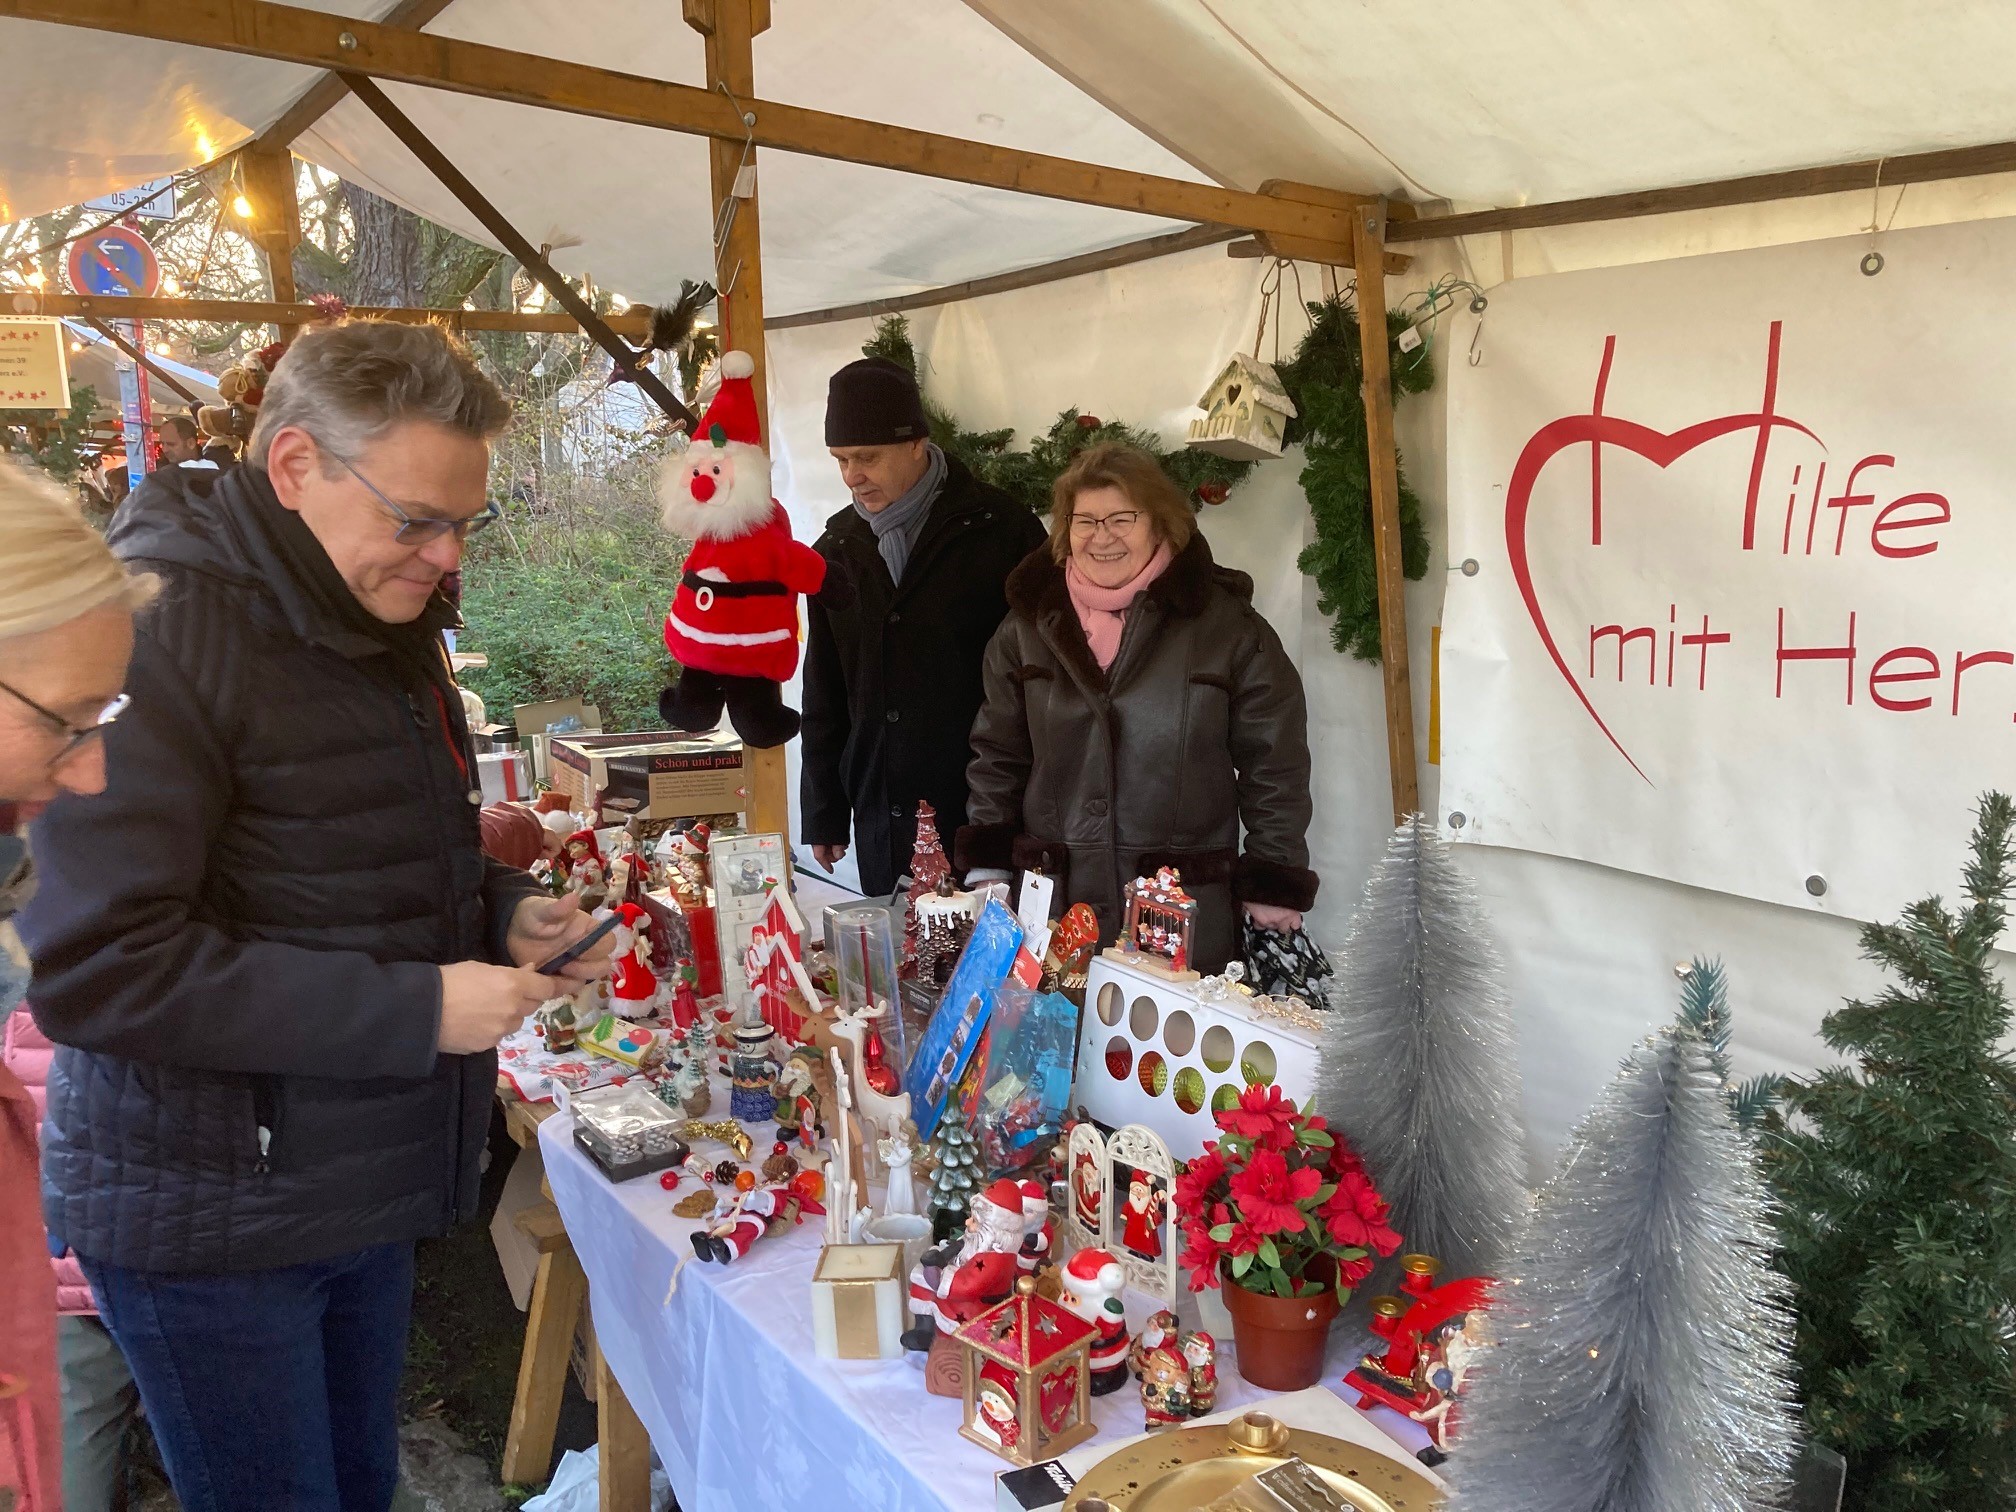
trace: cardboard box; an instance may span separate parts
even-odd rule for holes
[[[515,1305],[521,1312],[528,1309],[540,1256],[535,1242],[516,1227],[514,1220],[519,1211],[548,1201],[542,1192],[543,1158],[537,1141],[518,1149],[504,1183],[496,1211],[490,1225],[490,1234]]]
[[[748,773],[745,752],[733,735],[722,731],[700,736],[678,736],[657,732],[552,736],[549,766],[551,786],[569,795],[577,811],[592,813],[600,824],[615,825],[637,818],[653,820],[743,812],[747,804]]]
[[[532,758],[534,779],[550,783],[549,732],[552,726],[573,719],[579,721],[579,733],[601,732],[602,726],[599,709],[577,697],[516,706],[513,713],[513,723],[518,739]]]
[[[1000,1472],[996,1477],[997,1495],[997,1512],[1058,1512],[1076,1485],[1076,1477],[1056,1458]]]

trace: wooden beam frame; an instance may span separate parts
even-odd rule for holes
[[[579,294],[475,187],[369,77],[347,73],[342,76],[346,87],[379,119],[547,291],[580,326],[669,417],[684,424],[690,435],[697,425],[697,416],[640,360],[640,354],[617,336]]]
[[[289,147],[314,125],[349,92],[338,74],[328,73],[323,75],[279,118],[256,138],[253,145],[264,147]],[[378,24],[387,28],[420,31],[450,6],[455,0],[401,0]]]
[[[1460,213],[1391,224],[1386,238],[1389,243],[1407,243],[1498,232],[1535,229],[1754,204],[1917,183],[1958,179],[2016,171],[2016,142],[2001,142],[1660,188],[1533,205]]]
[[[1090,164],[769,101],[660,80],[257,0],[0,0],[0,15],[233,52],[561,111],[765,147],[1150,215],[1338,243],[1348,234],[1335,191],[1292,186],[1268,195]]]
[[[1384,213],[1375,206],[1355,211],[1356,299],[1361,348],[1362,394],[1366,420],[1381,643],[1381,660],[1394,820],[1396,824],[1419,809],[1404,583],[1386,301],[1384,295]]]
[[[38,293],[34,314],[87,320],[131,318],[165,322],[305,325],[325,318],[313,304],[161,297],[87,296]],[[565,313],[389,307],[354,307],[348,312],[352,317],[414,323],[439,323],[461,331],[509,331],[566,334],[580,332],[579,323]],[[641,312],[603,317],[604,323],[620,335],[642,337],[649,319]]]
[[[103,320],[95,317],[85,317],[86,323],[128,357],[143,367],[153,376],[192,405],[203,404],[201,397],[153,360],[144,350],[136,346]]]
[[[743,134],[710,142],[709,163],[722,348],[745,350],[753,360],[753,392],[760,434],[767,447],[772,435],[768,408],[757,155]],[[753,38],[769,24],[769,0],[681,0],[685,21],[705,38],[705,65],[709,89],[745,102],[754,99]],[[749,749],[748,825],[752,832],[780,834],[789,853],[789,793],[785,746]]]
[[[1241,233],[1221,226],[1201,226],[1016,270],[903,295],[766,319],[766,330],[774,331],[800,328],[844,320],[884,316],[1018,290],[1096,272],[1105,271],[1172,254],[1227,242]]]

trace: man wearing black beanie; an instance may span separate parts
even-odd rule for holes
[[[804,670],[801,800],[803,836],[820,864],[829,868],[849,851],[850,835],[863,892],[888,894],[909,865],[919,800],[932,803],[941,835],[952,835],[965,820],[970,730],[982,700],[981,665],[985,648],[1006,612],[1004,585],[1008,573],[1046,538],[1038,519],[1003,491],[983,483],[929,440],[929,424],[913,374],[888,359],[865,358],[843,367],[830,381],[824,433],[853,502],[830,518],[816,548],[853,586],[853,604],[839,611],[808,600],[809,631]]]

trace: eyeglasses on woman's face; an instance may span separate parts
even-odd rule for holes
[[[104,733],[130,705],[130,696],[122,693],[110,701],[92,722],[82,725],[74,724],[9,684],[0,681],[0,689],[38,716],[64,742],[48,763],[51,771],[58,769],[80,753],[90,743],[102,737]]]
[[[1074,537],[1081,540],[1090,539],[1104,530],[1117,538],[1129,535],[1141,519],[1143,513],[1138,510],[1122,510],[1103,515],[1092,515],[1074,512],[1070,519],[1070,528]]]

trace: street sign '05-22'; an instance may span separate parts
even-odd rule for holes
[[[66,266],[70,283],[76,293],[90,295],[151,297],[157,292],[161,278],[159,264],[151,245],[140,233],[123,225],[104,226],[72,243]]]

